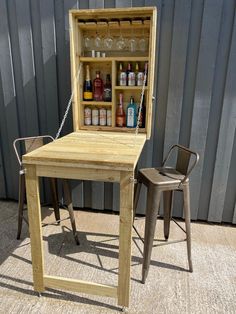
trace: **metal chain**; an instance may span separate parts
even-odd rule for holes
[[[74,90],[72,90],[71,96],[67,105],[67,107],[64,114],[62,121],[55,137],[55,141],[59,137],[62,129],[65,123],[65,121],[68,115],[72,102],[74,95]],[[76,79],[76,83],[77,83],[79,78],[82,65],[82,63],[80,63],[77,74]]]
[[[139,130],[139,126],[140,122],[142,109],[143,105],[143,101],[145,88],[147,77],[147,66],[145,66],[144,74],[144,78],[142,88],[140,100],[140,103],[138,116],[137,123],[135,131],[135,135],[137,135]]]

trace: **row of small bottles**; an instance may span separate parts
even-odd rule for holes
[[[104,84],[102,79],[100,77],[100,71],[96,71],[96,77],[93,81],[93,84],[90,77],[90,72],[89,65],[86,65],[86,77],[84,82],[83,95],[83,100],[86,101],[94,101],[92,100],[98,101],[102,101],[111,102],[112,98],[111,83],[110,73],[106,75],[106,83]]]
[[[84,125],[89,126],[89,125],[98,126],[112,126],[112,112],[110,108],[107,109],[102,107],[101,108],[86,106],[84,109]]]
[[[139,64],[140,63],[136,62],[135,67],[135,72],[132,68],[132,64],[130,63],[128,63],[126,71],[124,68],[122,63],[119,64],[119,68],[118,72],[117,83],[119,86],[143,86],[144,80],[144,75],[145,71],[148,72],[148,64],[147,62],[145,63],[143,71],[140,69]],[[146,84],[144,85],[147,85],[147,80],[146,78]]]
[[[130,100],[130,102],[127,107],[126,112],[125,112],[123,104],[123,95],[121,92],[119,95],[119,104],[117,105],[116,116],[116,126],[118,127],[122,127],[135,128],[137,125],[138,118],[140,107],[138,107],[136,103],[135,104],[134,99],[131,95]],[[140,128],[145,128],[145,118],[146,110],[144,102],[144,98],[140,116],[139,125]]]

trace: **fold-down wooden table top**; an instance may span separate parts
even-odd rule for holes
[[[101,169],[105,169],[130,171],[134,170],[146,140],[146,134],[140,134],[126,133],[116,132],[81,131],[71,133],[55,141],[41,147],[23,156],[23,164],[62,166],[65,167],[69,166]]]

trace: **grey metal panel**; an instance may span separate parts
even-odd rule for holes
[[[187,2],[184,0],[180,0],[175,8],[174,15],[172,39],[172,44],[170,65],[169,92],[168,90],[167,108],[166,117],[165,132],[164,155],[166,155],[172,145],[179,142],[179,138],[181,118],[184,87],[186,67],[186,58],[189,28],[191,8],[191,2]],[[182,198],[178,197],[183,195],[179,193],[177,193],[175,199],[173,210],[173,215],[177,216],[181,216],[182,212]],[[178,73],[178,80],[176,80],[176,73]]]
[[[116,0],[116,5],[117,9],[119,7],[131,7],[131,4],[132,0]]]
[[[199,49],[201,34],[201,30],[202,20],[204,5],[204,0],[198,1],[192,1],[190,23],[188,39],[188,45],[186,57],[186,69],[184,86],[183,97],[181,118],[179,139],[179,143],[187,147],[189,146],[190,135],[192,119],[193,108],[194,102],[194,96],[196,80],[197,66]]]
[[[47,130],[49,134],[55,136],[59,123],[58,93],[57,80],[56,54],[55,30],[54,7],[54,0],[39,0],[40,7],[42,40],[42,50],[43,60],[44,78],[45,100],[47,108]]]
[[[6,191],[5,172],[5,168],[3,158],[3,153],[2,140],[2,136],[1,131],[4,121],[2,118],[3,118],[4,114],[1,114],[0,117],[0,198],[5,198],[7,194],[6,195]],[[0,111],[3,113],[4,108],[3,103],[4,105],[3,97],[3,93],[1,75],[1,71],[0,73]]]
[[[168,92],[168,88],[170,69],[170,63],[171,49],[173,25],[174,5],[174,1],[164,1],[162,7],[161,16],[159,16],[160,23],[159,44],[159,57],[157,70],[156,77],[158,79],[157,94],[157,98],[155,102],[156,106],[155,115],[155,124],[154,131],[155,145],[153,151],[153,162],[154,166],[160,165],[163,159],[163,151],[165,135],[165,126],[167,107]]]
[[[20,135],[43,134],[49,133],[55,135],[71,92],[69,48],[69,33],[68,10],[72,8],[86,9],[107,7],[158,6],[158,43],[156,51],[157,63],[155,81],[157,88],[155,106],[153,113],[153,124],[152,137],[146,144],[137,167],[160,166],[164,153],[172,143],[178,142],[198,151],[201,156],[200,164],[191,177],[191,194],[192,218],[236,223],[236,195],[235,174],[236,170],[235,115],[234,107],[235,93],[235,20],[235,0],[204,0],[178,1],[172,0],[106,0],[102,1],[94,0],[36,0],[8,1],[0,0],[0,173],[0,197],[17,198],[17,164],[12,148],[12,141]],[[73,193],[73,201],[76,206],[119,210],[119,184],[72,181]],[[143,187],[138,207],[139,213],[144,213],[146,198],[146,192]],[[71,111],[62,134],[72,131],[72,117]],[[181,216],[181,201],[174,212],[175,216]]]
[[[18,116],[16,99],[15,86],[12,61],[12,55],[11,44],[9,40],[10,36],[9,31],[8,17],[8,13],[6,5],[6,1],[0,1],[0,10],[1,14],[0,25],[0,67],[2,84],[3,94],[3,99],[4,103],[1,103],[2,108],[1,109],[1,144],[4,149],[3,154],[4,161],[4,165],[6,168],[6,189],[8,197],[14,198],[18,198],[18,187],[17,180],[18,168],[16,159],[13,153],[12,144],[14,139],[19,136]]]
[[[236,130],[235,128],[234,132],[230,137],[234,134],[234,141],[232,149],[231,161],[229,163],[227,186],[225,194],[224,202],[223,207],[224,211],[222,217],[221,216],[221,221],[227,222],[231,222],[236,223],[236,183],[235,185],[236,177]],[[225,186],[223,185],[222,189],[225,189]],[[233,117],[236,119],[236,116]],[[225,164],[223,167],[225,168]],[[225,181],[224,184],[226,185]],[[217,206],[216,209],[218,209]],[[219,209],[221,209],[220,206]]]
[[[114,8],[115,6],[115,0],[104,0],[104,8]]]
[[[236,200],[235,203],[234,212],[233,221],[232,219],[233,224],[236,224]]]
[[[193,112],[191,133],[190,142],[190,147],[195,150],[200,154],[200,160],[191,178],[191,208],[192,218],[195,219],[198,217],[200,191],[203,173],[204,157],[206,149],[206,142],[210,109],[212,98],[212,94],[215,70],[218,43],[223,1],[221,0],[213,1],[207,0],[204,7],[200,46],[198,62],[198,66],[196,84],[194,106]]]
[[[217,149],[215,162],[211,158],[211,166],[213,166],[213,179],[210,197],[210,202],[206,204],[203,208],[206,212],[209,206],[208,220],[220,222],[222,219],[228,176],[229,176],[230,164],[233,148],[234,138],[236,123],[236,105],[235,101],[236,97],[235,83],[236,77],[236,23],[233,24],[234,14],[234,1],[229,1],[224,4],[231,4],[231,6],[226,7],[222,16],[222,30],[220,34],[219,49],[217,67],[218,76],[216,80],[216,84],[213,99],[214,106],[211,107],[213,111],[211,117],[215,120],[211,122],[212,127],[209,130],[209,139],[208,148],[213,141],[213,136],[218,137],[215,138],[213,146],[205,158],[207,161],[211,156],[211,152]],[[211,182],[208,183],[205,177],[205,184],[202,184],[202,188],[206,191],[208,187],[211,187]],[[218,121],[221,117],[219,128],[219,138],[218,135]],[[227,74],[226,84],[224,84],[224,80]],[[202,194],[201,203],[203,202],[203,196]],[[228,73],[226,73],[228,64]],[[208,177],[209,175],[209,168],[208,170]],[[233,30],[233,37],[232,34],[232,28]]]

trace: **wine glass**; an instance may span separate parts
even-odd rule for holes
[[[86,49],[87,49],[91,48],[92,44],[92,39],[87,33],[84,38],[84,45]]]
[[[132,29],[131,37],[128,42],[129,49],[131,52],[135,52],[137,47],[137,42],[135,38],[133,28]]]
[[[96,29],[96,35],[94,39],[94,44],[96,48],[100,48],[102,45],[102,39],[100,35],[98,33],[98,26]]]
[[[137,47],[137,43],[136,39],[132,37],[133,38],[129,39],[128,43],[129,45],[129,49],[131,52],[135,52]]]
[[[110,33],[110,31],[109,24],[106,25],[108,25],[106,37],[104,39],[104,47],[110,50],[112,49],[113,43],[113,38]]]
[[[145,38],[144,32],[144,28],[143,27],[142,34],[142,38],[138,40],[140,41],[138,43],[140,51],[145,52],[147,50],[148,46],[148,40],[149,39]]]
[[[117,41],[116,44],[117,49],[119,50],[123,50],[125,48],[126,44],[126,42],[122,35],[121,30],[121,26],[120,29],[120,36]]]

